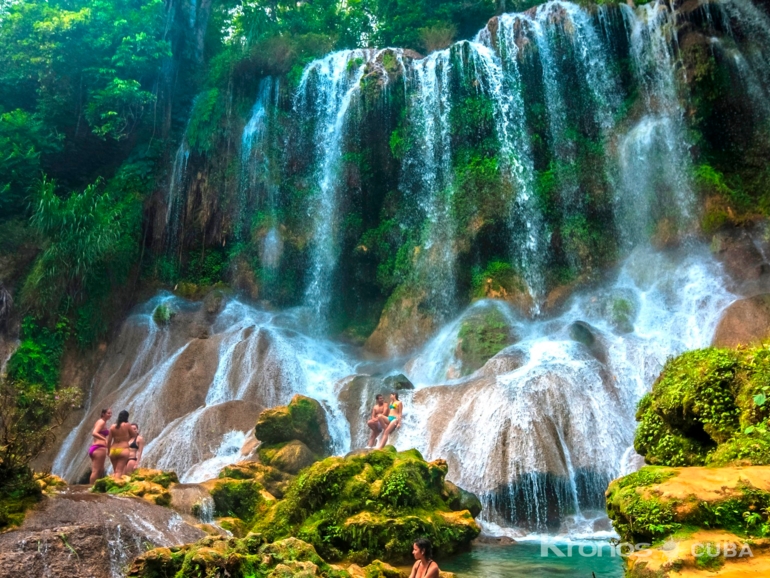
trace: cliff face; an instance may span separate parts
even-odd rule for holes
[[[305,304],[313,310],[316,321],[360,341],[380,325],[369,343],[375,352],[402,351],[420,344],[432,330],[475,296],[504,296],[527,314],[536,314],[558,299],[558,292],[592,280],[637,243],[672,246],[698,229],[708,234],[755,211],[765,178],[760,161],[769,145],[762,131],[766,98],[761,80],[767,72],[763,47],[770,38],[764,13],[746,0],[719,2],[650,3],[634,10],[624,5],[580,6],[554,1],[521,14],[496,16],[475,38],[425,56],[399,49],[339,51],[283,76],[262,78],[239,69],[239,78],[199,93],[164,187],[155,195],[153,239],[178,267],[219,258],[223,275],[249,295],[277,305]]]

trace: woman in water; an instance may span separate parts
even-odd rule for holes
[[[381,414],[378,418],[382,427],[383,432],[380,439],[377,449],[381,449],[386,445],[389,436],[395,428],[400,427],[402,417],[403,403],[398,400],[399,394],[395,391],[390,394],[390,403],[387,416]]]
[[[139,467],[139,463],[141,459],[145,443],[143,437],[139,433],[139,428],[136,423],[132,423],[130,426],[132,438],[130,439],[128,444],[129,454],[128,461],[124,473],[127,475],[131,475],[131,473]]]
[[[114,478],[119,479],[124,475],[129,455],[129,441],[132,436],[130,423],[128,423],[129,415],[128,411],[122,410],[118,415],[116,423],[110,427],[107,444],[110,460],[112,464],[114,472]]]
[[[89,457],[91,461],[91,467],[90,484],[93,485],[95,481],[105,475],[105,464],[107,453],[107,437],[109,434],[109,429],[106,422],[112,417],[112,413],[111,409],[102,409],[100,417],[96,422],[92,431],[93,441],[88,450]]]
[[[431,542],[425,538],[418,538],[413,545],[413,555],[416,560],[409,578],[438,578],[440,571],[438,566],[432,558],[433,555]]]

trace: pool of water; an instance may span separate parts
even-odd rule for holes
[[[578,546],[573,545],[571,553],[566,544],[554,544],[543,553],[540,543],[518,543],[504,546],[494,545],[476,545],[472,550],[441,562],[440,566],[442,570],[454,572],[458,578],[513,578],[517,577],[546,578],[622,578],[624,573],[621,558],[611,556],[611,548],[605,544],[592,544],[584,546],[582,556]]]

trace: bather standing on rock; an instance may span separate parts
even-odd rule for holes
[[[390,395],[391,402],[388,407],[388,416],[380,415],[378,419],[383,430],[377,449],[381,449],[386,445],[390,433],[400,426],[402,418],[403,408],[403,403],[398,399],[399,393],[394,390]]]
[[[116,423],[110,427],[107,444],[110,460],[112,464],[114,472],[113,477],[118,480],[124,475],[129,456],[129,441],[132,436],[130,423],[128,423],[129,415],[129,411],[123,410],[118,415]]]
[[[367,426],[372,430],[367,443],[367,448],[374,447],[378,436],[384,429],[380,424],[378,416],[385,415],[388,410],[388,406],[385,402],[382,394],[377,394],[375,398],[376,402],[372,410],[370,419],[367,423]]]
[[[112,416],[112,412],[110,408],[101,410],[100,418],[96,422],[92,431],[93,441],[88,450],[89,457],[91,461],[90,483],[92,486],[97,479],[104,477],[105,473],[105,463],[108,450],[107,450],[109,430],[107,426],[107,422]]]
[[[129,450],[129,455],[124,474],[129,476],[134,470],[138,469],[145,445],[144,438],[139,433],[139,426],[135,423],[130,424],[132,438],[129,442],[128,448]]]

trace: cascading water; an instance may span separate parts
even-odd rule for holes
[[[609,479],[633,467],[634,407],[670,355],[708,344],[720,311],[734,299],[713,256],[698,242],[686,239],[677,250],[652,251],[648,240],[668,222],[683,238],[694,218],[690,152],[675,31],[676,15],[669,5],[657,1],[635,9],[625,5],[592,11],[558,0],[523,14],[501,16],[475,38],[422,58],[393,50],[404,86],[405,116],[414,138],[402,161],[401,188],[419,210],[414,221],[422,227],[413,266],[439,316],[450,320],[410,361],[388,360],[382,365],[407,373],[417,390],[404,396],[406,418],[394,441],[399,449],[417,447],[427,458],[447,458],[450,479],[482,497],[486,527],[503,531],[594,534],[608,529],[601,496]],[[287,403],[295,392],[315,397],[326,407],[336,453],[346,453],[359,432],[350,432],[339,394],[360,368],[382,367],[357,358],[356,351],[310,334],[298,311],[267,312],[235,299],[196,305],[166,294],[156,297],[130,317],[94,381],[86,417],[61,448],[53,470],[71,480],[84,473],[90,429],[101,407],[128,408],[148,441],[144,465],[175,469],[185,481],[201,481],[244,455],[256,414],[263,408]],[[452,115],[461,81],[489,100],[499,164],[507,184],[511,247],[503,247],[535,296],[544,298],[546,269],[557,242],[546,223],[549,209],[564,220],[581,218],[586,195],[595,193],[563,167],[555,171],[559,184],[553,201],[537,182],[553,163],[578,163],[580,142],[571,129],[577,115],[585,121],[579,134],[599,148],[597,171],[615,198],[608,224],[622,236],[622,259],[613,275],[572,297],[559,312],[534,319],[503,301],[482,300],[459,315],[457,228],[452,213],[456,184],[453,164]],[[312,180],[309,209],[311,251],[305,302],[319,322],[328,314],[338,256],[342,166],[364,77],[384,51],[359,50],[333,53],[306,66],[294,102],[294,112],[310,119]],[[507,326],[514,342],[468,376],[461,354],[462,324],[487,309]],[[264,84],[241,141],[245,192],[258,187],[268,97]],[[728,18],[756,31],[759,44],[770,38],[767,19],[745,0],[727,0],[721,4]],[[763,51],[731,47],[737,64],[761,80],[767,69]],[[183,174],[187,155],[181,147],[172,171],[169,208],[178,195],[172,187]],[[630,57],[633,80],[621,82],[614,74],[622,51]],[[534,127],[528,97],[545,106],[543,126]],[[154,319],[159,304],[176,312],[167,323]],[[617,121],[621,100],[632,100],[633,112]],[[758,99],[765,87],[758,80],[753,91]],[[276,203],[267,196],[268,212]]]
[[[684,121],[684,110],[679,101],[676,61],[676,41],[673,35],[675,15],[666,4],[655,2],[634,10],[624,4],[620,6],[629,34],[630,50],[645,106],[645,114],[621,139],[619,145],[619,168],[621,184],[616,197],[616,219],[624,241],[631,246],[649,239],[655,232],[656,223],[667,223],[675,229],[686,229],[693,214],[693,196],[691,178],[691,162]]]
[[[249,231],[251,214],[261,211],[267,216],[270,229],[264,239],[261,254],[261,262],[268,267],[274,268],[278,265],[282,240],[278,231],[277,212],[277,186],[271,178],[268,155],[270,118],[273,112],[279,87],[278,82],[271,77],[266,77],[260,82],[257,98],[241,136],[241,176],[239,188],[239,204],[236,222],[239,229],[236,235],[243,240]]]
[[[444,50],[432,54],[424,59],[413,63],[409,70],[406,82],[408,92],[411,96],[408,102],[408,121],[414,132],[416,143],[405,157],[402,168],[404,185],[410,195],[414,195],[425,219],[421,242],[421,250],[416,269],[419,281],[428,291],[427,301],[437,313],[439,318],[444,318],[453,312],[455,307],[454,281],[455,275],[454,221],[451,212],[451,203],[453,186],[452,179],[450,128],[449,118],[451,107],[449,82],[452,65],[450,51]]]
[[[313,195],[309,211],[312,222],[312,241],[310,277],[305,296],[305,302],[311,309],[316,323],[323,327],[325,322],[330,300],[332,278],[335,270],[338,253],[337,231],[339,224],[338,203],[337,198],[347,112],[353,102],[354,95],[360,91],[360,82],[367,63],[376,53],[370,50],[337,51],[323,59],[314,61],[305,68],[297,91],[295,108],[298,114],[314,120],[313,144],[316,160]]]

